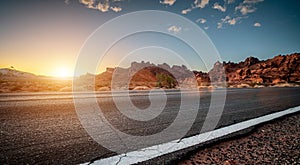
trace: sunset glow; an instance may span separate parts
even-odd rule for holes
[[[63,78],[72,77],[73,75],[73,73],[71,69],[64,67],[59,67],[59,69],[58,67],[52,75],[55,77],[58,77]]]
[[[238,62],[250,56],[266,59],[270,58],[277,54],[288,54],[300,51],[299,47],[300,37],[298,30],[300,26],[298,4],[298,0],[284,1],[266,1],[260,0],[238,1],[221,0],[209,1],[200,5],[196,3],[201,1],[149,1],[145,0],[123,1],[110,1],[101,8],[97,8],[99,1],[73,1],[27,1],[21,2],[13,0],[4,1],[0,7],[1,18],[0,63],[0,68],[8,68],[12,66],[18,70],[32,73],[38,75],[61,77],[71,76],[76,65],[78,55],[85,42],[93,32],[110,20],[134,11],[145,10],[158,10],[170,12],[186,18],[205,31],[219,52],[223,61]],[[137,49],[143,46],[159,46],[175,49],[176,53],[184,55],[188,63],[193,64],[191,69],[200,70],[206,70],[211,68],[205,68],[197,61],[196,56],[186,57],[192,54],[192,51],[188,52],[183,43],[178,42],[174,37],[160,35],[155,33],[137,34],[121,40],[114,46],[96,70],[97,74],[105,71],[107,67],[116,67],[121,62],[117,60],[127,56],[124,52]],[[179,26],[177,21],[167,20],[167,26],[161,26],[163,32],[178,35],[188,35],[191,39],[199,37],[187,27]],[[135,59],[131,61],[148,61],[157,63],[158,59],[152,55],[153,51],[142,52],[148,59]],[[95,73],[95,68],[88,63],[85,68],[78,74]],[[171,56],[163,54],[163,58],[171,65],[180,63]],[[106,40],[111,38],[112,34],[105,34],[99,40]],[[90,60],[99,60],[98,53]],[[138,26],[144,26],[145,22],[140,22]],[[127,64],[121,67],[129,67],[131,60]]]

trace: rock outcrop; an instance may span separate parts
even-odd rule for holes
[[[73,82],[79,91],[93,90],[100,91],[105,91],[113,89],[138,90],[144,90],[156,88],[163,88],[167,89],[174,88],[185,88],[208,87],[216,86],[241,88],[246,87],[252,87],[275,86],[281,87],[292,86],[300,86],[300,53],[296,53],[289,55],[279,55],[271,59],[261,61],[257,58],[253,57],[249,57],[244,61],[238,63],[228,62],[216,62],[211,70],[207,73],[200,71],[190,71],[185,65],[179,66],[175,65],[171,66],[165,63],[156,65],[149,62],[133,62],[129,68],[107,68],[105,72],[96,75],[87,73],[74,80]],[[13,68],[0,69],[0,92],[26,92],[68,91],[72,91],[72,79],[57,79],[52,77],[40,76],[25,72],[19,71]]]
[[[195,74],[191,71],[184,65],[180,66],[175,65],[171,67],[165,63],[156,65],[151,63],[147,62],[146,63],[142,61],[141,63],[133,62],[129,68],[109,68],[104,72],[100,74],[95,76],[95,90],[101,89],[104,87],[109,87],[115,89],[141,89],[139,88],[135,88],[141,86],[151,88],[187,88],[193,86],[197,86],[197,82],[195,79]],[[87,78],[81,77],[82,80]]]
[[[268,86],[271,85],[275,85],[281,83],[300,83],[300,53],[295,53],[290,55],[279,55],[271,59],[266,60],[262,61],[254,57],[248,57],[245,61],[237,63],[227,62],[222,62],[224,63],[217,62],[209,73],[212,81],[219,82],[226,80],[227,84],[230,86],[235,86],[243,84],[247,84],[251,86],[260,85]],[[226,74],[222,74],[223,71]]]

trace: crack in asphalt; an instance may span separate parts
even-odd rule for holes
[[[122,158],[127,157],[127,154],[126,153],[121,156],[119,158],[118,162],[116,162],[116,165],[117,165],[121,162]]]

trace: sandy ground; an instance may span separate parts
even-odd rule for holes
[[[177,164],[182,165],[209,164],[234,165],[237,164],[300,164],[300,114],[298,114],[280,119],[267,124],[260,127],[250,134],[237,139],[234,139],[218,143],[207,148],[200,148],[191,155]]]

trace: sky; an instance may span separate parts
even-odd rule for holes
[[[17,69],[34,73],[39,75],[58,76],[71,76],[78,62],[79,56],[85,57],[92,61],[97,61],[97,66],[89,67],[89,63],[84,64],[87,69],[80,72],[103,72],[106,67],[127,66],[133,61],[149,61],[154,63],[185,64],[192,69],[208,71],[212,65],[205,65],[205,60],[198,59],[197,53],[179,38],[185,35],[196,42],[200,35],[194,32],[190,24],[184,24],[185,19],[200,28],[214,46],[223,61],[239,62],[250,56],[256,57],[263,60],[274,57],[279,54],[289,54],[300,51],[300,17],[300,0],[168,0],[58,0],[45,1],[35,0],[22,1],[16,0],[1,1],[0,10],[0,67],[3,68],[12,66]],[[93,34],[98,35],[97,42],[101,43],[110,40],[115,33],[125,32],[127,28],[139,26],[147,27],[150,19],[162,20],[160,26],[161,32],[138,32],[124,37],[109,48],[102,48],[103,44],[98,47],[107,51],[103,58],[90,56],[88,51],[83,54],[86,45]],[[146,10],[156,10],[168,12],[178,15],[179,20],[165,17],[148,18],[141,16],[142,20],[133,20],[129,22],[120,21],[118,26],[111,27],[111,33],[100,34],[99,28],[119,18],[125,14]]]

